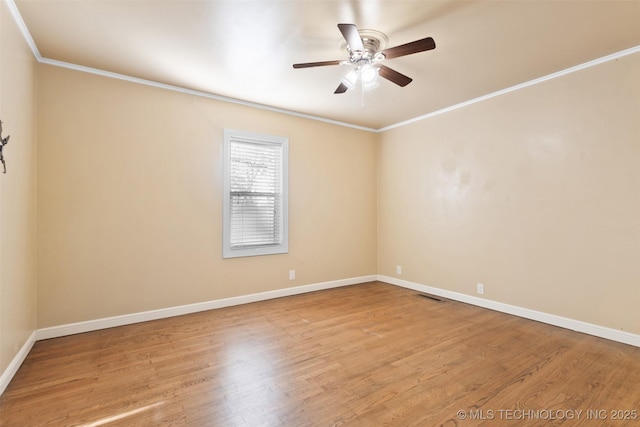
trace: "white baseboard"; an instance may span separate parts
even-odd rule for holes
[[[130,314],[38,329],[32,333],[8,366],[0,376],[0,396],[2,394],[25,359],[36,341],[130,324],[165,318],[214,309],[266,300],[373,281],[379,281],[406,288],[498,311],[549,324],[638,347],[640,347],[640,335],[601,326],[520,307],[468,295],[416,283],[383,275],[370,275],[287,288],[247,295]]]
[[[34,344],[36,340],[36,333],[34,330],[31,334],[15,356],[12,360],[8,366],[0,376],[0,396],[1,396],[20,367],[30,351]]]
[[[429,294],[440,296],[449,299],[454,300],[529,319],[572,330],[638,347],[640,347],[640,335],[563,317],[499,302],[455,292],[420,284],[396,278],[382,275],[378,275],[377,280],[383,282]]]
[[[374,281],[378,280],[376,275],[370,275],[305,285],[222,299],[203,302],[123,315],[49,327],[40,329],[34,331],[8,366],[0,376],[0,396],[2,394],[27,356],[36,341],[46,339],[137,323],[209,310],[306,293],[310,292]]]
[[[321,290],[368,282],[377,280],[377,275],[370,275],[306,285],[228,298],[141,312],[92,320],[38,329],[35,333],[36,340],[46,339],[103,329],[176,316],[260,301],[306,293]]]

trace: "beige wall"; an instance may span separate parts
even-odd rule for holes
[[[395,265],[403,265],[402,279],[472,295],[478,282],[484,282],[489,299],[639,334],[640,268],[640,88],[634,78],[640,70],[640,57],[636,54],[377,135],[337,126],[42,65],[39,80],[39,261],[38,326],[42,327],[376,273],[395,277]],[[287,255],[221,260],[220,154],[223,127],[285,135],[290,138],[290,251]],[[297,280],[288,282],[287,271],[297,269]]]
[[[38,326],[44,327],[302,285],[376,274],[376,135],[339,126],[49,66],[39,66],[39,259]],[[288,136],[290,141],[289,254],[225,260],[221,259],[221,152],[224,127]],[[297,280],[288,281],[288,270],[296,269]]]
[[[640,333],[640,116],[640,54],[635,54],[463,108],[381,134],[379,150],[378,227],[378,274],[396,277],[395,265],[403,265],[402,279],[475,296],[476,282],[485,284],[485,298],[634,333]]]
[[[7,166],[7,174],[0,174],[0,373],[4,372],[36,327],[36,143],[35,75],[36,62],[12,18],[5,2],[0,2],[0,119],[3,123],[3,137],[10,135],[9,144],[3,149]]]
[[[627,57],[377,135],[339,126],[39,64],[38,69],[37,223],[36,216],[34,62],[3,5],[0,113],[13,140],[6,152],[11,173],[0,178],[2,208],[0,250],[0,372],[35,326],[35,279],[38,271],[37,327],[45,327],[320,282],[374,274],[395,276],[395,265],[403,265],[402,279],[473,295],[477,281],[486,284],[485,298],[640,334],[640,319],[636,309],[640,294],[640,88],[635,78],[640,70],[640,55]],[[221,145],[224,126],[290,137],[290,254],[227,260],[221,259]],[[297,270],[297,280],[288,281],[289,269]],[[34,253],[37,229],[38,267]]]

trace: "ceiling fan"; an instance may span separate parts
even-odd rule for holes
[[[383,33],[371,30],[359,30],[355,24],[337,24],[346,42],[346,49],[348,53],[348,60],[341,61],[339,60],[293,64],[293,69],[335,65],[351,65],[355,66],[342,80],[333,94],[345,93],[348,89],[353,89],[359,80],[364,91],[376,87],[378,75],[402,87],[412,82],[411,78],[393,69],[381,64],[382,60],[395,58],[434,49],[436,45],[431,37],[425,38],[390,48],[384,49],[387,39]]]

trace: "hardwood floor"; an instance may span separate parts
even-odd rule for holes
[[[630,426],[640,425],[640,349],[453,301],[436,301],[418,296],[417,292],[381,283],[368,283],[37,342],[0,400],[0,426],[160,426],[171,425],[212,426],[456,426],[573,426]]]

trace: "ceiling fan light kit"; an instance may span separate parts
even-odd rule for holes
[[[360,65],[348,72],[342,79],[342,83],[349,89],[354,89],[359,80],[361,82],[362,88],[365,91],[371,90],[378,86],[377,77],[378,79],[379,72],[378,68],[371,64],[367,64],[363,65]]]
[[[294,64],[293,69],[335,65],[349,65],[353,67],[342,79],[334,94],[344,93],[349,89],[354,89],[359,81],[364,92],[378,87],[378,75],[402,87],[408,85],[413,79],[386,66],[381,64],[382,61],[424,51],[435,49],[435,41],[430,37],[387,49],[388,38],[384,33],[374,30],[360,30],[353,24],[337,24],[344,39],[340,41],[340,48],[347,51],[348,59],[343,61],[338,60],[307,63]]]

